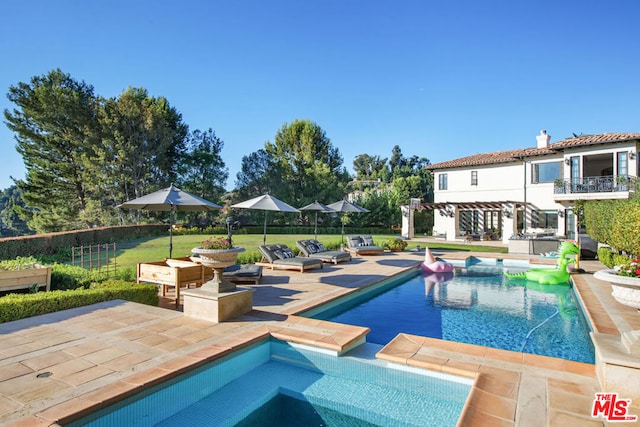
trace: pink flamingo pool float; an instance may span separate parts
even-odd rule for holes
[[[442,261],[436,260],[432,254],[428,247],[425,250],[425,260],[421,263],[420,267],[425,271],[435,273],[440,273],[451,272],[454,270],[454,266],[450,263]]]

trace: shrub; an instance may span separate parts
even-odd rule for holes
[[[81,267],[62,264],[52,264],[51,283],[51,290],[68,290],[80,288],[88,288],[90,283],[100,281],[100,276],[97,271],[90,271]]]
[[[614,264],[613,263],[613,253],[610,247],[600,247],[597,251],[598,260],[603,264],[609,268],[613,268]]]
[[[630,257],[622,254],[613,254],[612,259],[613,266],[617,266],[629,263],[632,259]]]
[[[9,271],[14,271],[33,268],[36,263],[38,263],[37,259],[33,257],[17,257],[12,260],[0,260],[0,270]]]
[[[31,294],[10,294],[0,298],[0,322],[6,322],[88,305],[106,301],[120,299],[154,306],[158,306],[158,294],[156,284],[139,284],[114,280],[91,285],[92,289],[61,290]]]
[[[588,233],[591,237],[599,242],[606,244],[619,251],[623,251],[630,254],[640,254],[640,200],[634,199],[628,200],[620,200],[590,201],[584,204],[584,210],[585,222]]]
[[[388,241],[383,244],[383,247],[392,251],[400,251],[404,250],[407,246],[408,244],[406,241],[399,238],[390,238]]]

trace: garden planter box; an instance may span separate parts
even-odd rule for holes
[[[36,264],[33,268],[18,270],[0,270],[0,291],[31,288],[30,287],[36,284],[38,287],[45,286],[47,291],[50,291],[51,273],[51,267]]]
[[[166,295],[167,286],[175,287],[176,299],[176,305],[179,304],[181,287],[187,287],[192,284],[198,286],[204,284],[204,267],[200,264],[188,261],[182,261],[170,259],[165,261],[144,263],[139,263],[137,267],[137,282],[155,283],[162,286],[162,296]]]

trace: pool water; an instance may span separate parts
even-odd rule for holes
[[[429,337],[561,358],[581,362],[594,363],[595,358],[593,345],[589,336],[589,326],[577,304],[572,288],[566,285],[541,285],[536,282],[509,279],[504,276],[504,266],[476,264],[467,268],[457,268],[454,274],[444,275],[428,275],[418,269],[415,275],[400,283],[391,281],[386,285],[378,287],[369,293],[360,293],[357,297],[332,303],[325,309],[316,309],[305,316],[342,323],[368,327],[372,330],[367,337],[367,341],[384,345],[401,332]],[[512,272],[522,271],[524,268],[508,268]]]
[[[321,351],[272,339],[256,344],[166,383],[71,424],[78,426],[245,426],[371,426],[375,425],[416,426],[428,425],[455,426],[472,385],[472,379],[407,367],[378,360],[375,355],[382,347],[374,344],[364,344],[341,357]]]

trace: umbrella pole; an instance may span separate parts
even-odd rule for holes
[[[344,241],[344,213],[342,217],[342,221],[341,238],[341,242],[343,245]]]
[[[314,237],[316,241],[317,239],[317,217],[318,213],[316,210],[315,215],[315,220],[314,233]]]
[[[174,207],[175,206],[171,205],[170,216],[170,233],[169,252],[169,258],[172,258],[172,231],[173,217]]]
[[[263,241],[263,245],[266,245],[266,237],[267,219],[267,212],[265,209],[264,218],[264,226]]]

